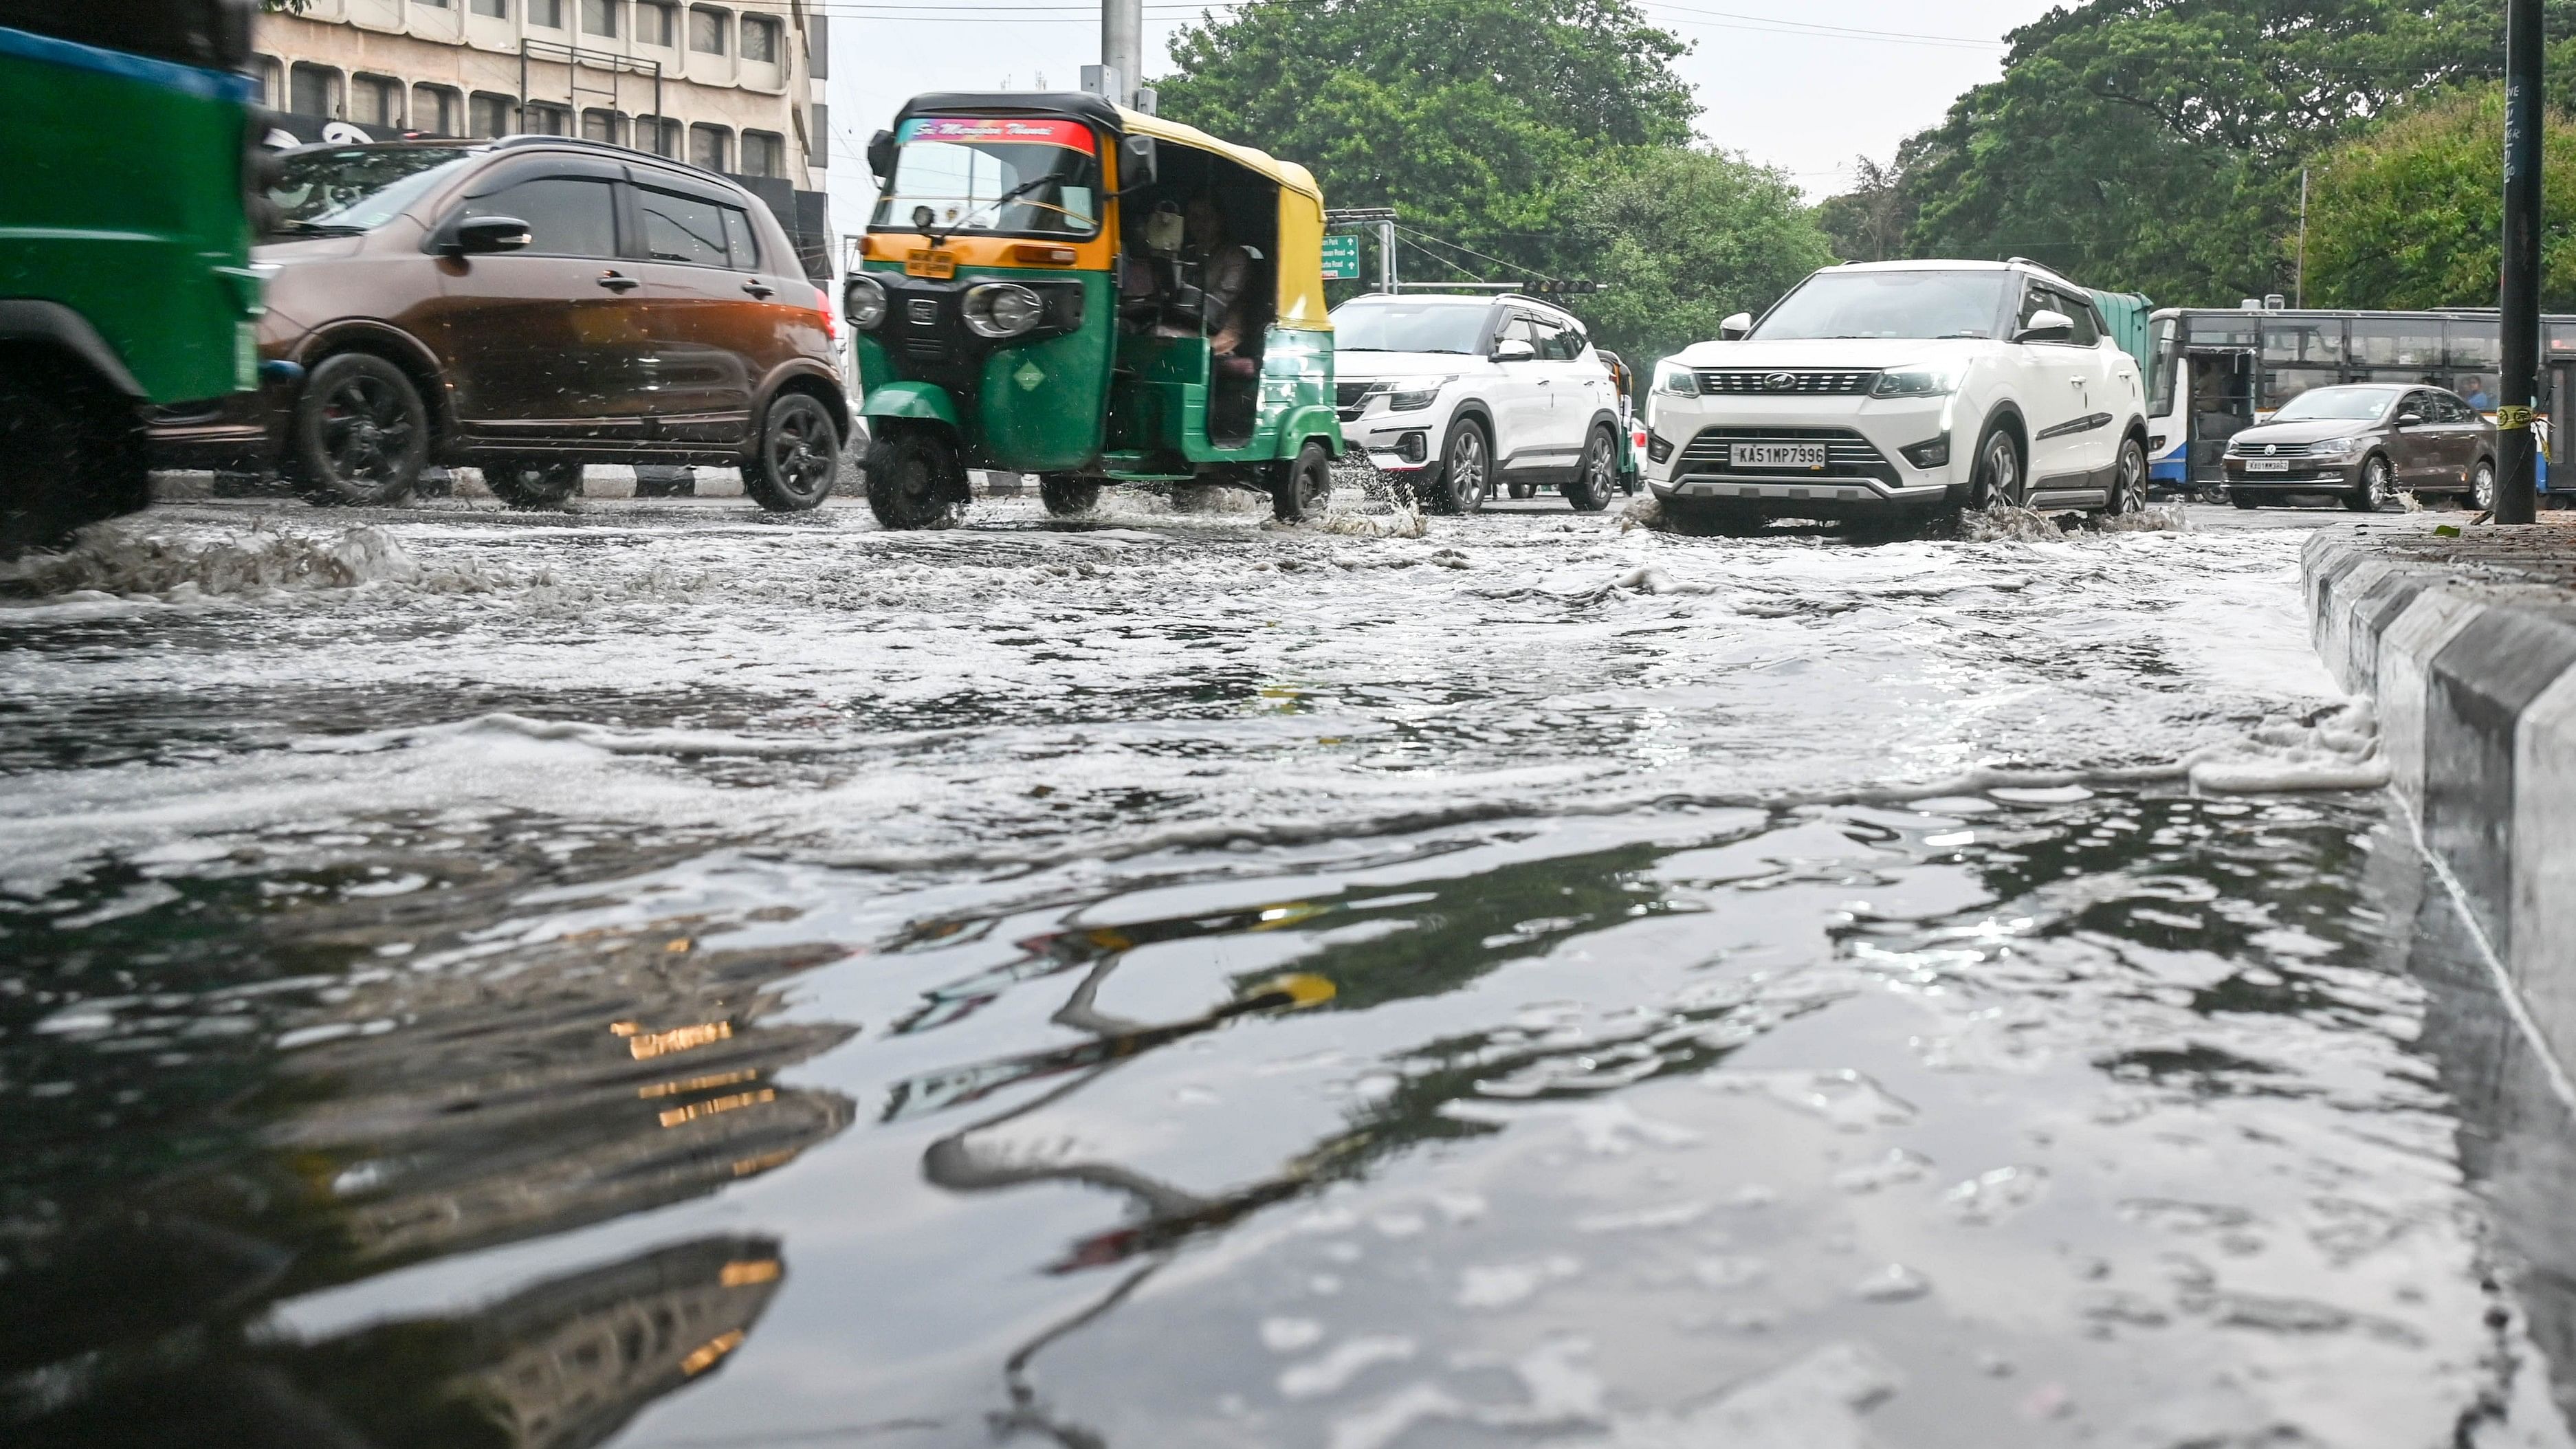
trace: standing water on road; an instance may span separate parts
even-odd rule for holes
[[[2367,716],[2332,697],[2298,608],[2296,532],[2150,533],[1854,548],[1826,538],[1684,539],[1553,512],[1442,522],[1421,538],[1346,536],[1123,504],[1083,528],[1001,508],[962,532],[883,535],[836,508],[786,524],[677,504],[534,522],[447,509],[280,529],[230,507],[166,512],[20,578],[1,608],[0,765],[0,1284],[0,1417],[14,1441],[455,1444],[1615,1445],[2567,1445],[2576,1323],[2546,1225],[2568,1182],[2565,1120],[2376,790]]]

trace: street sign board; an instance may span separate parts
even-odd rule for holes
[[[1323,278],[1329,280],[1356,280],[1361,277],[1360,238],[1355,235],[1328,235],[1322,238],[1321,266]]]

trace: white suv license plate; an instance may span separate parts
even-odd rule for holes
[[[1820,444],[1752,444],[1739,443],[1730,445],[1730,466],[1737,468],[1823,468],[1827,462],[1827,448]]]
[[[2246,466],[2247,472],[2270,473],[2288,473],[2291,469],[2291,460],[2270,458],[2247,459]]]

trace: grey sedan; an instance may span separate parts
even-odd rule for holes
[[[2316,388],[2286,402],[2268,421],[2238,433],[2229,442],[2223,461],[2231,497],[2239,508],[2255,508],[2299,494],[2333,493],[2352,511],[2378,511],[2399,492],[2460,494],[2482,509],[2494,505],[2498,429],[2458,395],[2438,387],[2396,384],[2354,384]]]

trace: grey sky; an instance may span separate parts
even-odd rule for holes
[[[1903,136],[1937,121],[1959,91],[1996,75],[2003,31],[2046,13],[2050,0],[1838,0],[1826,5],[1780,0],[1646,0],[1648,16],[1695,46],[1677,67],[1699,94],[1703,137],[1791,172],[1813,197],[1839,190],[1857,153],[1885,159]],[[1082,65],[1098,61],[1098,9],[1063,0],[807,0],[833,19],[834,192],[843,205],[842,229],[856,226],[855,205],[871,191],[859,148],[908,95],[942,89],[1074,88]],[[1149,73],[1164,68],[1169,36],[1200,12],[1170,0],[1146,0]]]

